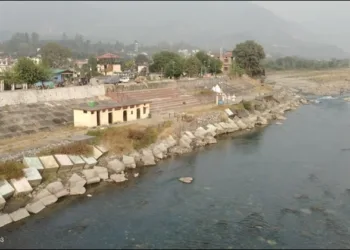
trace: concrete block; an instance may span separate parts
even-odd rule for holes
[[[105,180],[107,180],[109,176],[108,175],[108,169],[104,167],[95,166],[93,169],[96,171],[100,179]]]
[[[127,181],[128,179],[126,178],[124,173],[120,173],[122,174],[112,174],[110,177],[110,179],[116,182],[117,183]]]
[[[27,204],[25,208],[26,208],[26,210],[30,213],[36,214],[43,210],[45,207],[45,206],[40,200],[32,203]]]
[[[74,173],[70,178],[68,181],[69,185],[70,188],[77,187],[84,187],[86,183],[86,180],[78,175]]]
[[[70,191],[70,195],[81,195],[85,193],[86,191],[85,187],[77,186],[75,186],[71,188]]]
[[[41,184],[42,178],[42,177],[39,172],[36,168],[30,167],[31,168],[27,168],[23,169],[24,175],[25,173],[25,178],[28,180],[29,184],[33,187],[35,187]]]
[[[97,160],[101,157],[102,157],[104,153],[99,150],[98,148],[93,146],[93,157]]]
[[[105,147],[101,145],[99,145],[95,146],[95,147],[100,150],[103,154],[108,153],[108,151]]]
[[[81,156],[81,157],[85,162],[86,163],[85,168],[90,168],[94,167],[97,163],[96,159],[93,157],[87,157]]]
[[[54,182],[53,182],[47,185],[46,188],[50,193],[54,195],[58,198],[69,195],[69,193],[67,189],[63,186],[62,182],[58,181]]]
[[[0,197],[0,211],[3,209],[6,203],[6,201],[1,195]]]
[[[59,154],[54,155],[54,156],[59,166],[58,172],[67,172],[72,170],[73,164],[69,157],[67,155]]]
[[[46,189],[44,189],[40,191],[34,195],[33,201],[37,201],[43,198],[51,195],[51,193]]]
[[[14,194],[15,190],[8,182],[7,180],[4,180],[0,181],[0,194],[4,199],[8,199],[9,198]]]
[[[0,217],[0,228],[6,225],[11,223],[12,222],[12,218],[8,215],[10,214],[1,214]]]
[[[44,167],[44,171],[42,172],[46,175],[47,174],[56,173],[59,167],[59,166],[55,159],[52,155],[48,156],[44,156],[40,157],[39,158],[42,163]]]
[[[38,157],[24,157],[23,160],[23,164],[28,168],[35,168],[41,173],[43,172],[44,168],[43,164],[42,163]]]
[[[83,169],[86,163],[85,162],[80,156],[74,155],[69,155],[69,157],[73,164],[73,166],[71,170],[72,171],[79,171]]]
[[[125,170],[125,166],[124,163],[123,163],[117,159],[115,159],[113,160],[108,162],[107,167],[110,171],[110,172],[115,173],[120,173],[124,171]],[[153,155],[151,151],[152,157]]]
[[[23,195],[30,193],[34,190],[33,189],[26,178],[24,177],[23,177],[19,179],[11,179],[10,182],[13,187],[14,187],[15,191],[14,196]]]
[[[41,202],[46,206],[48,206],[56,202],[57,202],[58,198],[54,195],[51,194],[47,196],[40,199]]]
[[[17,210],[9,214],[9,215],[14,222],[18,221],[30,216],[30,215],[26,209],[25,208],[21,208]]]
[[[86,180],[87,184],[91,184],[100,182],[100,177],[99,177],[97,172],[93,169],[86,169],[82,171],[83,174]]]

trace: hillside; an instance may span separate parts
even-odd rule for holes
[[[35,31],[46,37],[60,37],[63,32],[70,34],[80,33],[92,40],[101,40],[114,42],[117,40],[128,43],[137,40],[145,44],[155,44],[161,41],[174,42],[184,42],[199,46],[204,49],[218,50],[219,46],[231,49],[237,43],[249,39],[257,40],[264,46],[269,54],[276,55],[293,55],[314,58],[342,58],[350,56],[340,48],[332,45],[319,43],[319,35],[313,34],[298,24],[286,21],[267,10],[250,2],[133,2],[72,2],[63,2],[1,2],[0,7],[0,23],[6,23],[6,27],[0,27],[0,31]]]

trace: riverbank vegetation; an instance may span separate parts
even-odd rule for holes
[[[169,130],[172,125],[172,121],[166,121],[157,125],[146,126],[138,124],[134,124],[125,126],[116,127],[112,127],[102,130],[91,130],[87,132],[87,135],[94,136],[96,137],[95,144],[102,144],[109,148],[109,151],[116,153],[125,153],[140,149],[145,148],[154,143],[165,134],[169,134]]]
[[[305,58],[287,56],[288,57],[284,57],[276,59],[269,59],[264,61],[263,64],[266,69],[273,70],[281,71],[286,70],[319,70],[330,69],[345,68],[349,67],[349,60],[347,59],[316,60],[304,59]]]
[[[89,156],[92,155],[93,151],[92,147],[87,143],[83,142],[77,142],[69,144],[68,144],[57,147],[50,149],[41,151],[36,155],[38,156],[53,155],[58,154],[77,155]]]
[[[16,179],[20,178],[24,176],[23,170],[24,166],[22,163],[15,161],[7,161],[5,162],[1,162],[0,165],[0,180],[5,180]]]

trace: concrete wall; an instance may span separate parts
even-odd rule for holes
[[[42,102],[59,101],[77,99],[81,99],[88,98],[105,95],[105,90],[103,85],[98,85],[96,86],[80,86],[57,88],[53,89],[39,90],[26,90],[6,91],[0,92],[0,107],[8,105],[27,104]]]

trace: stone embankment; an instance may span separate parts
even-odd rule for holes
[[[306,105],[307,101],[299,96],[284,92],[279,92],[268,98],[257,98],[253,108],[249,112],[245,109],[235,110],[226,109],[225,112],[230,116],[223,121],[221,116],[203,116],[177,135],[170,135],[166,138],[139,151],[134,151],[127,155],[108,157],[104,155],[109,151],[102,146],[93,146],[93,156],[87,157],[75,155],[52,155],[37,157],[27,157],[23,158],[25,177],[17,180],[13,179],[0,181],[0,227],[23,219],[33,214],[38,213],[64,197],[68,196],[83,195],[86,191],[86,185],[98,183],[102,181],[119,183],[127,181],[138,176],[137,169],[142,166],[151,166],[163,159],[175,155],[179,155],[190,152],[199,147],[217,143],[217,136],[238,131],[248,130],[258,126],[267,126],[271,120],[282,120],[287,119],[283,116],[286,111],[293,110],[302,104]],[[28,197],[27,202],[20,207],[11,210],[5,206],[17,197]],[[63,175],[67,178],[63,180],[57,177]],[[56,179],[48,184],[49,179]]]

